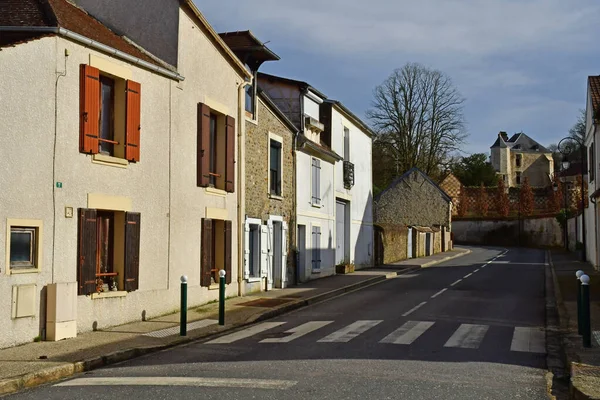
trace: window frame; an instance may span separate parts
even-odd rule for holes
[[[516,154],[515,159],[515,164],[517,168],[521,168],[522,166],[522,154]]]
[[[6,238],[6,258],[5,269],[7,274],[40,273],[42,266],[43,222],[42,220],[19,219],[7,219]],[[21,266],[13,266],[10,261],[11,251],[11,234],[13,229],[21,229],[32,230],[35,234],[32,252],[33,265]]]
[[[268,155],[267,166],[268,186],[267,190],[270,197],[275,198],[282,198],[283,194],[283,138],[277,135],[269,133],[268,138]],[[278,172],[279,184],[274,193],[272,187],[272,174],[273,170],[271,168],[271,150],[274,142],[279,146],[279,161]]]
[[[350,161],[350,130],[348,127],[344,126],[343,131],[343,153],[344,161]]]
[[[116,122],[115,115],[116,111],[115,106],[116,86],[116,79],[108,76],[101,70],[100,73],[100,94],[99,107],[100,111],[98,142],[98,154],[111,157],[120,158],[115,155],[115,146],[124,145],[124,143],[117,142],[115,139],[115,126]],[[111,87],[111,93],[108,105],[110,113],[110,121],[107,121],[109,126],[108,128],[109,132],[108,138],[103,138],[104,128],[103,120],[104,116],[103,114],[105,106],[103,92],[103,88],[105,85]],[[103,149],[103,145],[108,145],[110,150],[108,152]]]
[[[311,169],[310,173],[311,179],[311,200],[310,202],[313,207],[322,208],[322,201],[320,187],[321,164],[321,160],[315,157],[311,157]],[[314,192],[316,188],[316,193]]]

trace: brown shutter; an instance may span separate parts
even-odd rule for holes
[[[198,132],[197,137],[197,186],[204,187],[209,187],[210,147],[210,107],[202,103],[198,103],[197,114],[197,128]]]
[[[232,193],[235,191],[234,181],[235,173],[235,118],[228,116],[226,118],[226,147],[225,180],[225,191]]]
[[[80,69],[80,152],[94,154],[98,153],[99,149],[99,143],[100,105],[100,73],[98,69],[85,64],[81,64]]]
[[[201,230],[202,228],[201,237],[201,286],[205,287],[209,287],[211,283],[211,271],[213,259],[212,254],[212,230],[213,228],[211,219],[204,219],[203,217],[202,222]]]
[[[224,258],[226,277],[226,284],[230,284],[232,281],[232,274],[231,276],[232,270],[232,222],[228,220],[224,221],[225,226],[224,237]]]
[[[78,255],[78,268],[77,272],[78,290],[78,295],[88,295],[96,292],[96,273],[97,241],[97,217],[95,209],[79,209]]]
[[[124,280],[125,290],[129,292],[137,290],[139,287],[139,267],[140,245],[140,227],[141,217],[140,213],[127,212],[125,216],[125,257]]]
[[[141,85],[135,81],[128,80],[126,83],[126,145],[125,149],[126,155],[126,159],[133,162],[138,162],[140,159],[140,144],[141,122]]]

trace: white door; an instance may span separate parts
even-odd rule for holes
[[[267,228],[268,232],[267,237],[268,259],[267,266],[267,290],[271,290],[273,288],[274,266],[274,256],[273,258],[274,250],[274,243],[273,245],[274,237],[274,230],[273,221],[269,220],[267,223]]]
[[[336,264],[342,263],[346,257],[346,223],[345,225],[346,217],[346,205],[344,202],[336,201],[336,233],[335,231],[336,239]]]
[[[269,231],[267,226],[261,225],[261,234],[260,243],[261,253],[260,264],[261,278],[266,279],[266,290],[270,290],[272,287],[272,280],[269,284],[269,271],[270,267],[269,256]]]

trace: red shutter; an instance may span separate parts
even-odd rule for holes
[[[230,284],[232,281],[232,275],[231,277],[232,269],[232,222],[228,220],[224,221],[225,226],[224,237],[224,260],[226,276],[226,284]]]
[[[126,158],[128,161],[137,162],[140,160],[140,143],[141,121],[141,85],[135,81],[127,80],[126,85],[126,146],[125,150],[126,154]]]
[[[204,219],[203,217],[201,227],[202,230],[201,235],[201,287],[209,287],[211,283],[211,270],[213,261],[212,252],[212,231],[213,227],[211,219]]]
[[[198,132],[197,137],[197,186],[204,187],[209,187],[210,147],[210,107],[202,103],[198,103],[197,114],[197,128]]]
[[[140,213],[127,212],[125,215],[125,251],[124,282],[125,290],[129,292],[137,290],[139,287],[139,267],[140,245],[140,235],[141,231],[140,227],[141,217]]]
[[[77,271],[78,291],[78,295],[88,295],[96,292],[96,273],[97,241],[97,219],[96,210],[92,209],[79,209],[78,253],[78,267]]]
[[[227,192],[233,193],[235,190],[234,182],[235,172],[235,118],[228,116],[226,118],[226,152],[225,175],[225,188]]]
[[[98,153],[99,149],[99,143],[98,139],[99,135],[100,113],[100,74],[98,69],[85,64],[81,64],[80,69],[80,152],[92,154]]]

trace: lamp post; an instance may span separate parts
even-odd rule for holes
[[[586,239],[585,216],[585,184],[583,163],[585,159],[585,145],[580,139],[573,137],[565,137],[558,144],[558,150],[563,156],[563,166],[568,168],[569,164],[567,158],[575,149],[575,142],[578,146],[580,151],[581,173],[581,200],[582,222],[582,244],[583,248],[582,255],[582,261],[586,263],[586,246],[587,248]],[[576,236],[577,238],[577,231]]]

